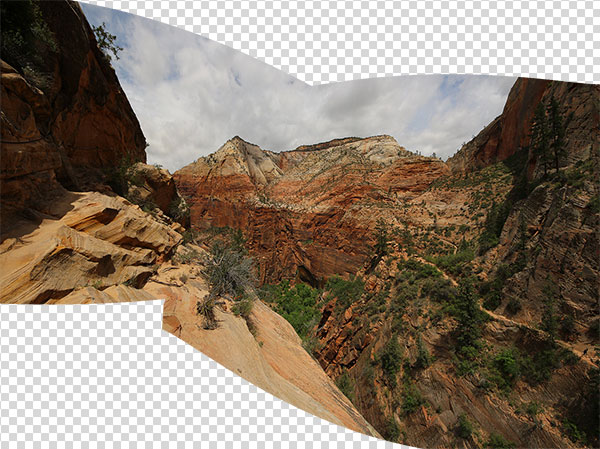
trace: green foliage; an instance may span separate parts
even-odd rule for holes
[[[402,365],[403,361],[403,351],[401,346],[399,345],[397,336],[394,334],[382,349],[377,358],[381,366],[383,372],[392,388],[393,388],[397,385],[396,376]]]
[[[253,307],[254,303],[251,298],[246,296],[239,301],[234,304],[232,308],[232,312],[237,316],[241,316],[246,322],[248,328],[250,332],[254,335],[256,335],[256,328],[254,323],[251,318],[251,314]]]
[[[182,235],[182,243],[185,245],[189,243],[195,243],[195,241],[198,236],[198,232],[194,229],[187,229]]]
[[[415,367],[418,369],[424,369],[431,365],[433,359],[423,342],[421,335],[419,334],[417,338],[417,355],[415,363]]]
[[[389,238],[387,225],[381,217],[377,221],[375,229],[375,243],[373,248],[375,255],[381,258],[389,253]]]
[[[409,383],[405,383],[403,390],[402,397],[402,403],[401,408],[404,415],[408,415],[415,412],[419,407],[425,404],[425,401],[422,396],[420,392],[414,385]]]
[[[492,432],[487,440],[483,446],[487,449],[514,449],[516,446],[516,444],[512,442],[507,440],[502,436],[496,433]]]
[[[468,278],[461,281],[455,302],[450,309],[457,321],[455,332],[459,350],[466,347],[474,347],[481,334],[481,329],[482,325],[486,319],[486,316],[479,308],[473,285],[473,281]]]
[[[121,160],[117,166],[108,168],[105,173],[107,183],[115,193],[126,198],[132,202],[137,204],[134,197],[131,199],[127,197],[130,185],[139,186],[143,185],[143,180],[140,174],[135,167],[135,162],[129,155],[125,155]]]
[[[474,427],[465,414],[461,413],[458,418],[458,422],[456,431],[458,436],[463,439],[467,439],[470,438],[474,431]]]
[[[401,431],[396,421],[393,416],[389,416],[386,420],[382,435],[386,441],[397,442],[401,435]]]
[[[40,72],[45,62],[44,58],[48,52],[56,52],[58,48],[55,38],[48,26],[37,3],[32,0],[24,0],[22,1],[4,1],[0,3],[0,27],[1,31],[0,52],[4,60],[27,77],[41,88],[48,87],[44,85],[39,85],[46,81]]]
[[[520,371],[521,369],[523,379],[532,385],[536,385],[548,380],[549,380],[554,370],[561,366],[561,357],[555,346],[551,345],[544,349],[534,351],[533,356],[529,355],[522,355],[520,359]]]
[[[544,304],[540,326],[541,329],[548,333],[549,338],[552,340],[556,339],[559,323],[556,311],[557,294],[555,285],[548,279],[543,291],[544,296],[543,301]]]
[[[398,264],[398,269],[402,272],[412,272],[412,281],[423,279],[437,278],[442,277],[442,273],[433,265],[423,263],[417,260],[409,258],[403,262]],[[407,277],[402,278],[402,276],[396,279],[407,279]]]
[[[487,214],[486,220],[484,225],[484,229],[479,238],[479,254],[482,254],[491,248],[497,245],[505,222],[512,208],[512,203],[507,200],[499,204],[494,201]]]
[[[346,370],[342,375],[338,377],[335,383],[339,389],[351,402],[355,402],[354,391],[354,382]]]
[[[525,257],[519,257],[516,262],[509,264],[500,264],[491,280],[488,281],[481,284],[479,292],[484,298],[483,307],[489,310],[494,310],[502,303],[502,292],[507,280],[524,268],[525,264]]]
[[[336,308],[339,310],[345,310],[355,302],[359,300],[364,292],[364,281],[359,277],[353,276],[348,281],[338,276],[333,276],[326,282],[325,290],[329,291],[332,296],[333,297],[337,298]]]
[[[320,297],[320,291],[304,283],[299,283],[291,287],[289,281],[285,280],[277,285],[265,285],[259,293],[262,299],[268,302],[276,305],[275,310],[293,326],[299,336],[304,340],[310,337],[310,332],[316,323],[320,315],[320,311],[318,302]]]
[[[117,60],[119,60],[118,52],[124,49],[115,44],[117,37],[106,30],[106,25],[103,21],[102,25],[96,26],[92,25],[92,29],[95,35],[98,44],[98,48],[103,52],[108,61],[111,61],[111,57],[110,53],[112,53]]]
[[[490,368],[490,380],[497,385],[500,390],[508,390],[512,388],[520,376],[520,365],[517,352],[512,349],[505,349],[493,357]]]
[[[219,296],[228,295],[232,297],[242,297],[250,289],[255,285],[256,280],[253,260],[234,248],[228,247],[221,241],[216,241],[213,245],[202,272],[210,287],[210,296],[214,298]]]
[[[540,404],[535,401],[530,401],[526,406],[525,410],[526,414],[532,417],[534,417],[538,415],[542,410],[542,406],[541,408]]]
[[[427,296],[437,303],[452,303],[456,299],[457,291],[449,280],[439,277],[441,278],[426,279],[422,286],[421,293],[422,296]]]
[[[580,430],[576,424],[572,422],[565,418],[562,423],[562,429],[563,431],[573,443],[584,445],[586,445],[587,441],[587,437],[585,433]]]
[[[253,302],[250,298],[246,297],[235,303],[232,308],[232,312],[237,316],[240,316],[247,320],[250,316],[253,308]]]
[[[178,196],[173,199],[169,205],[168,214],[173,220],[178,221],[186,220],[190,215],[190,210],[185,200],[182,197]]]
[[[469,266],[474,257],[474,251],[466,245],[458,250],[456,253],[438,257],[434,259],[435,264],[443,271],[451,275],[456,277],[468,275],[470,274]]]
[[[208,330],[216,328],[217,324],[216,318],[214,310],[215,306],[215,299],[210,295],[206,295],[203,299],[197,302],[197,314],[203,316],[203,328]]]

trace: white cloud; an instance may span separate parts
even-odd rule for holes
[[[338,137],[389,134],[409,150],[419,150],[426,154],[436,153],[445,158],[453,154],[462,142],[467,141],[501,112],[514,78],[477,76],[413,76],[356,81],[312,87],[274,68],[227,47],[179,29],[133,15],[85,4],[81,4],[89,21],[94,24],[105,22],[109,31],[118,36],[118,44],[124,48],[119,61],[113,62],[123,87],[137,115],[149,145],[147,150],[149,163],[159,163],[173,171],[202,156],[212,153],[231,137],[237,135],[266,149],[281,151]]]

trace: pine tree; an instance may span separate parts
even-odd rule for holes
[[[531,145],[534,153],[538,158],[544,169],[544,174],[546,177],[550,158],[549,133],[548,126],[544,104],[541,101],[536,108],[533,121],[531,128]]]
[[[548,126],[549,142],[554,162],[556,172],[558,172],[561,159],[566,155],[565,138],[565,129],[564,120],[560,110],[560,105],[553,95],[547,108],[548,116]]]

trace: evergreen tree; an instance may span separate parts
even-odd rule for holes
[[[566,155],[565,138],[565,129],[564,120],[560,110],[560,105],[553,95],[547,108],[548,118],[548,127],[549,143],[553,158],[556,172],[558,172],[561,159]]]
[[[546,177],[550,158],[549,132],[545,108],[543,102],[540,102],[536,108],[533,121],[531,128],[531,145],[534,153],[538,158],[544,169],[544,174]]]
[[[389,249],[388,245],[389,241],[388,230],[387,226],[385,222],[382,218],[379,218],[376,223],[375,232],[376,241],[374,247],[374,251],[376,256],[380,259],[389,253]]]

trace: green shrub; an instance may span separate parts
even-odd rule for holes
[[[458,422],[456,431],[458,436],[463,439],[467,439],[470,438],[474,431],[474,427],[465,414],[461,413],[458,418]]]
[[[534,417],[538,415],[542,410],[540,404],[534,401],[530,401],[526,406],[525,411],[529,416]]]
[[[250,316],[253,308],[253,301],[247,297],[233,304],[232,311],[236,316],[240,316],[247,320]]]
[[[333,276],[326,283],[325,289],[328,290],[333,297],[337,298],[336,308],[339,310],[345,310],[355,302],[359,300],[364,292],[364,281],[359,277],[351,277],[348,281],[338,276]]]
[[[318,302],[320,297],[321,291],[301,282],[291,287],[289,281],[285,280],[277,285],[266,285],[261,289],[260,294],[264,301],[276,304],[275,310],[292,325],[301,339],[305,340],[310,337],[310,333],[320,315]]]
[[[336,379],[336,384],[339,389],[351,402],[355,402],[354,393],[354,382],[349,375],[347,371],[340,376]]]
[[[474,257],[474,251],[468,247],[465,247],[456,252],[456,253],[438,257],[434,259],[435,264],[443,271],[452,275],[453,276],[466,276],[470,274],[470,264]]]
[[[382,434],[385,440],[393,442],[397,442],[401,435],[400,429],[396,421],[393,416],[389,416],[386,420],[384,428]]]
[[[182,197],[178,196],[172,200],[169,206],[168,210],[168,214],[174,221],[179,221],[187,219],[190,215],[190,211],[188,206],[185,200]]]
[[[521,311],[522,307],[520,300],[519,300],[515,298],[511,298],[507,304],[506,306],[506,310],[509,314],[514,315]]]
[[[414,412],[421,406],[425,404],[425,402],[419,390],[412,384],[405,383],[402,395],[402,403],[401,408],[404,415],[408,415]]]
[[[174,258],[175,262],[181,263],[184,264],[188,264],[198,262],[198,261],[200,257],[199,253],[195,250],[187,250],[189,251],[182,252],[177,254]]]
[[[383,347],[377,358],[381,366],[383,372],[392,388],[393,388],[397,385],[396,376],[402,365],[403,361],[403,352],[402,348],[398,342],[398,337],[394,334]]]
[[[424,369],[431,365],[433,359],[423,342],[421,335],[418,335],[417,340],[417,355],[415,363],[415,367],[418,369]]]
[[[516,444],[512,442],[507,440],[502,436],[493,432],[492,432],[487,440],[483,446],[487,449],[514,449],[516,446]]]
[[[115,193],[123,197],[127,197],[130,185],[139,186],[143,185],[144,182],[139,172],[135,168],[135,162],[129,155],[125,155],[121,160],[117,166],[108,168],[105,173],[107,183]],[[129,200],[133,203],[136,202]]]
[[[577,444],[586,445],[587,441],[587,437],[586,434],[578,429],[577,425],[565,418],[562,423],[562,427],[563,431],[568,437],[571,441]]]
[[[520,374],[520,366],[518,358],[518,353],[512,349],[505,349],[493,357],[490,368],[490,380],[496,384],[501,390],[511,389],[519,378]]]

